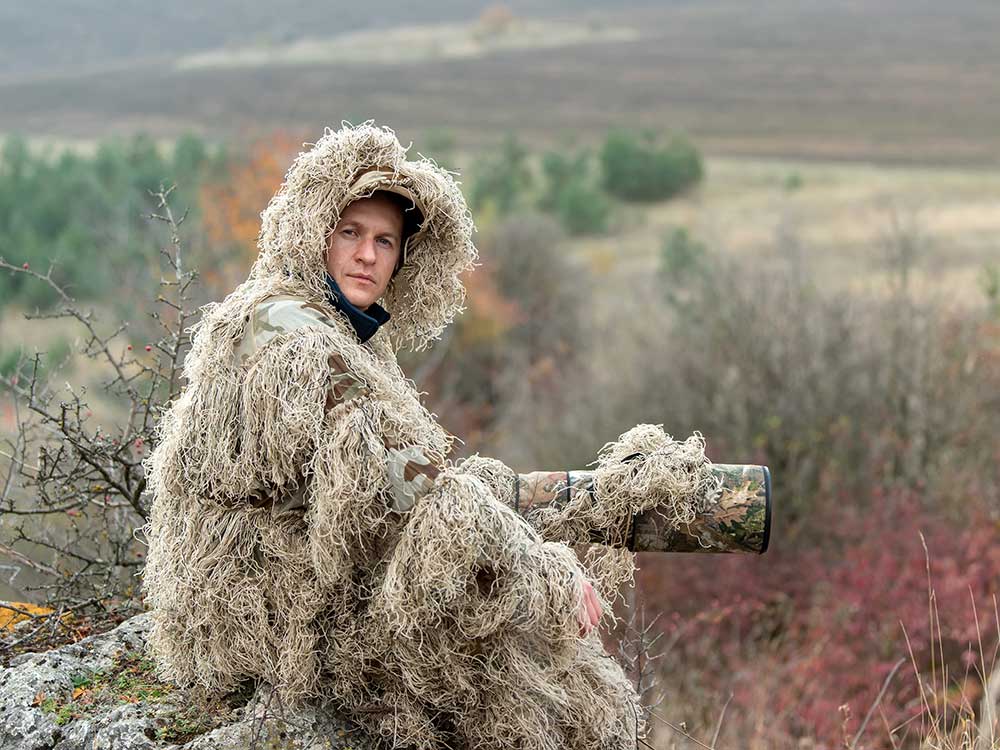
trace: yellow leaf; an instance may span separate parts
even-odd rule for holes
[[[0,630],[12,631],[15,625],[24,620],[29,619],[29,615],[44,615],[51,614],[53,610],[33,604],[20,602],[0,602]]]

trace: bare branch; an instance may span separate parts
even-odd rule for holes
[[[20,357],[13,374],[0,380],[15,405],[16,434],[0,443],[4,465],[0,471],[0,510],[8,521],[2,528],[0,554],[16,563],[11,570],[30,569],[42,579],[31,590],[42,593],[49,606],[62,607],[62,611],[94,609],[109,597],[128,602],[134,582],[132,571],[141,564],[142,552],[133,531],[146,520],[144,458],[154,443],[157,417],[178,392],[183,359],[189,344],[188,328],[197,314],[189,296],[196,273],[186,270],[180,231],[188,212],[178,217],[169,202],[173,187],[162,187],[153,193],[157,207],[154,219],[168,225],[168,248],[160,250],[167,272],[160,281],[153,317],[160,331],[159,339],[144,345],[145,357],[128,341],[129,322],[104,327],[91,311],[83,311],[69,293],[54,280],[52,266],[45,274],[0,260],[0,268],[48,285],[58,299],[58,309],[31,313],[30,319],[64,319],[81,329],[77,351],[97,363],[107,373],[101,392],[117,402],[121,416],[108,428],[96,424],[83,387],[52,388],[53,369],[42,353]]]

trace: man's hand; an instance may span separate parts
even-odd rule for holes
[[[586,636],[597,625],[603,613],[603,611],[593,586],[590,582],[585,580],[583,583],[584,595],[577,613],[577,618],[580,625],[580,636]]]

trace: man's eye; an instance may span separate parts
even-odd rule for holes
[[[386,238],[381,238],[380,241],[384,247],[391,248],[393,247],[393,242],[390,240]]]
[[[355,234],[354,230],[350,229],[344,229],[343,231],[342,229],[342,234],[349,236],[353,236]]]

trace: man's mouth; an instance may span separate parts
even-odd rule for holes
[[[349,274],[350,277],[359,280],[372,284],[376,283],[375,282],[374,278],[363,274]]]

